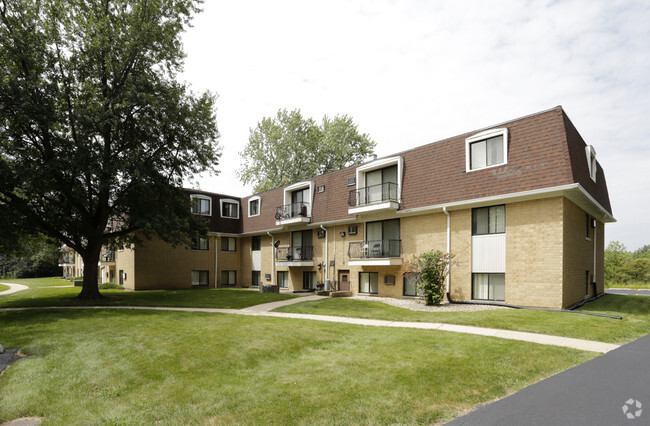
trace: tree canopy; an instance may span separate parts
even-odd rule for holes
[[[338,115],[333,118],[324,115],[320,126],[311,118],[304,118],[298,109],[289,112],[285,109],[280,109],[274,117],[264,117],[250,133],[249,140],[243,152],[239,152],[244,163],[237,173],[243,184],[252,184],[255,193],[286,185],[318,175],[359,163],[373,152],[376,143],[366,134],[360,134],[351,117],[344,115]]]
[[[190,213],[190,200],[180,187],[186,177],[208,170],[215,170],[220,154],[214,107],[216,96],[208,92],[196,94],[185,84],[177,81],[177,75],[182,69],[184,55],[180,36],[198,10],[199,2],[194,0],[76,0],[61,2],[56,0],[0,2],[0,211],[1,239],[12,239],[4,247],[16,240],[16,231],[42,233],[73,248],[84,260],[84,282],[80,298],[100,298],[97,286],[97,266],[102,244],[128,244],[140,236],[149,237],[154,234],[171,243],[186,242],[193,232],[205,230],[205,224]]]

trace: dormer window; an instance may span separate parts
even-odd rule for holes
[[[477,134],[466,139],[466,171],[468,172],[506,164],[507,160],[508,132],[506,128],[488,130]]]
[[[589,172],[591,179],[595,182],[596,182],[597,170],[596,153],[594,148],[590,145],[585,148],[586,149],[586,153],[588,165]]]
[[[223,199],[220,200],[221,208],[221,217],[226,218],[239,219],[239,203],[235,200]]]
[[[261,198],[258,196],[257,196],[250,198],[248,201],[248,217],[251,217],[258,216],[260,213]]]
[[[191,209],[192,213],[199,215],[211,216],[211,198],[207,196],[198,194],[190,194],[191,202]]]

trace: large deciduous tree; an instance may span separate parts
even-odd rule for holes
[[[84,260],[84,280],[80,298],[98,298],[97,269],[102,245],[123,245],[154,234],[173,244],[186,242],[191,234],[205,229],[205,224],[190,213],[190,201],[181,188],[184,177],[216,168],[220,154],[214,109],[215,95],[209,93],[193,94],[185,84],[176,81],[184,59],[180,36],[198,10],[198,2],[193,0],[25,0],[1,0],[0,5],[0,208],[1,240],[8,229],[42,233],[64,243],[79,253]],[[7,237],[16,240],[16,232],[7,232]]]
[[[258,123],[256,128],[250,130],[249,140],[244,150],[240,154],[244,163],[237,173],[243,184],[253,184],[255,193],[292,183],[358,163],[372,153],[376,144],[368,135],[359,133],[352,119],[346,115],[338,115],[333,118],[325,116],[319,126],[312,118],[304,118],[299,110],[288,111],[282,108],[275,117],[265,117]]]

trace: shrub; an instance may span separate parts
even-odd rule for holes
[[[426,305],[438,305],[443,301],[445,293],[445,279],[448,274],[453,255],[436,250],[423,253],[419,256],[414,256],[411,260],[407,260],[402,266],[402,273],[407,276],[413,276],[415,279],[416,287],[423,295]]]
[[[112,282],[108,282],[106,283],[102,283],[98,285],[98,288],[101,290],[115,289],[119,290],[123,290],[124,288],[118,284]]]

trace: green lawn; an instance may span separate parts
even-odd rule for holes
[[[0,284],[0,292],[5,291],[10,289],[10,287],[2,284]]]
[[[581,310],[622,316],[624,320],[620,320],[572,313],[517,309],[506,309],[470,312],[425,312],[413,311],[388,305],[380,302],[344,299],[337,298],[301,303],[276,309],[275,311],[390,320],[397,321],[440,322],[548,334],[614,343],[626,343],[650,332],[650,297],[644,296],[606,295],[583,306]]]
[[[19,279],[2,281],[28,285],[30,289],[4,296],[0,296],[0,307],[68,306],[150,306],[240,309],[259,304],[292,298],[297,296],[285,294],[260,293],[256,291],[240,289],[219,289],[201,288],[182,290],[160,290],[138,291],[106,290],[100,291],[106,298],[96,301],[74,300],[81,290],[80,287],[57,288],[60,286],[71,285],[67,281],[55,278],[40,278],[38,279]]]
[[[434,331],[380,328],[287,319],[181,312],[88,310],[54,310],[0,312],[0,339],[7,348],[19,348],[30,356],[11,365],[0,378],[0,423],[24,416],[43,416],[46,424],[305,424],[342,423],[346,424],[433,423],[446,421],[476,406],[502,397],[553,374],[590,359],[597,354],[557,347],[486,337]]]
[[[650,282],[640,281],[631,281],[633,282],[621,283],[605,283],[606,288],[633,289],[650,289]]]

